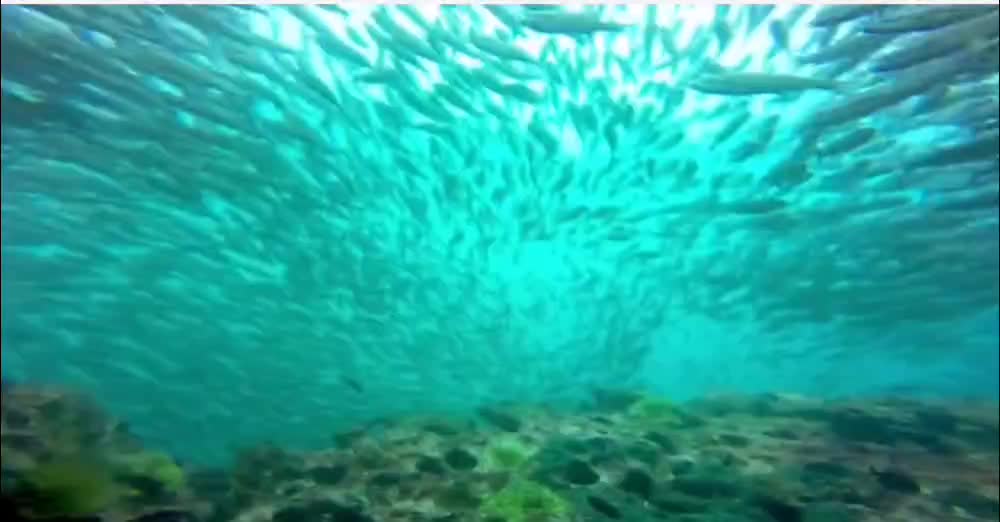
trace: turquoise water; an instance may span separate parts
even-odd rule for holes
[[[9,381],[51,383],[90,393],[145,440],[189,460],[226,461],[233,448],[272,439],[290,447],[317,447],[335,432],[393,415],[438,412],[464,414],[487,404],[539,401],[574,408],[599,389],[643,389],[682,401],[712,394],[781,391],[822,397],[879,396],[994,398],[998,395],[997,85],[994,7],[964,14],[947,7],[831,11],[813,7],[611,6],[564,12],[497,6],[304,8],[165,7],[3,7],[3,377]],[[930,24],[918,30],[891,29],[901,21]]]

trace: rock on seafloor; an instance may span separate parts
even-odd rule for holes
[[[996,404],[932,403],[896,399],[827,401],[784,395],[709,397],[681,405],[639,394],[612,407],[564,413],[526,405],[490,407],[486,416],[516,419],[501,426],[442,418],[418,418],[384,421],[378,430],[356,430],[329,449],[301,452],[269,444],[241,451],[230,470],[185,469],[142,445],[92,403],[72,395],[20,387],[3,393],[4,520],[144,522],[486,522],[592,521],[889,522],[996,521],[998,516],[998,410]],[[109,495],[97,488],[44,479],[47,466],[63,471],[76,469],[87,461],[91,485],[106,474],[111,484],[145,485],[144,497]],[[62,495],[62,513],[24,504],[24,483],[37,489],[47,486]]]

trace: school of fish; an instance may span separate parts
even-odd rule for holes
[[[664,338],[681,333],[695,352],[699,337],[684,326],[699,320],[714,331],[756,331],[749,357],[764,360],[839,341],[828,364],[872,348],[863,341],[993,314],[998,304],[998,6],[737,6],[343,5],[294,6],[2,6],[3,371],[12,378],[47,378],[96,391],[148,435],[184,432],[187,438],[313,437],[318,427],[396,411],[456,409],[505,400],[556,400],[586,389],[633,384]]]

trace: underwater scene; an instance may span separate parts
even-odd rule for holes
[[[2,519],[65,522],[977,522],[999,520],[1000,170],[998,154],[1000,8],[994,5],[406,4],[358,3],[320,5],[2,6]]]

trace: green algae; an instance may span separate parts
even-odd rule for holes
[[[627,417],[637,424],[654,426],[671,425],[679,425],[684,422],[677,407],[673,402],[663,398],[651,396],[645,396],[629,406],[626,413]]]
[[[516,472],[527,467],[533,456],[537,453],[538,449],[529,446],[514,437],[499,437],[491,441],[486,450],[486,467],[491,470]]]
[[[24,477],[25,484],[31,490],[32,507],[44,516],[82,516],[98,514],[111,507],[127,494],[127,490],[116,483],[109,468],[101,461],[83,456],[73,456],[53,460],[39,465],[27,472]]]
[[[495,494],[486,498],[480,508],[480,514],[484,517],[497,517],[508,522],[553,522],[561,520],[568,520],[573,511],[571,504],[565,499],[553,491],[536,482],[525,480],[514,480],[501,490]]]
[[[174,494],[180,491],[185,485],[185,477],[183,471],[172,458],[161,452],[144,452],[116,457],[115,464],[119,471],[133,477],[140,477],[159,485],[163,491]]]

